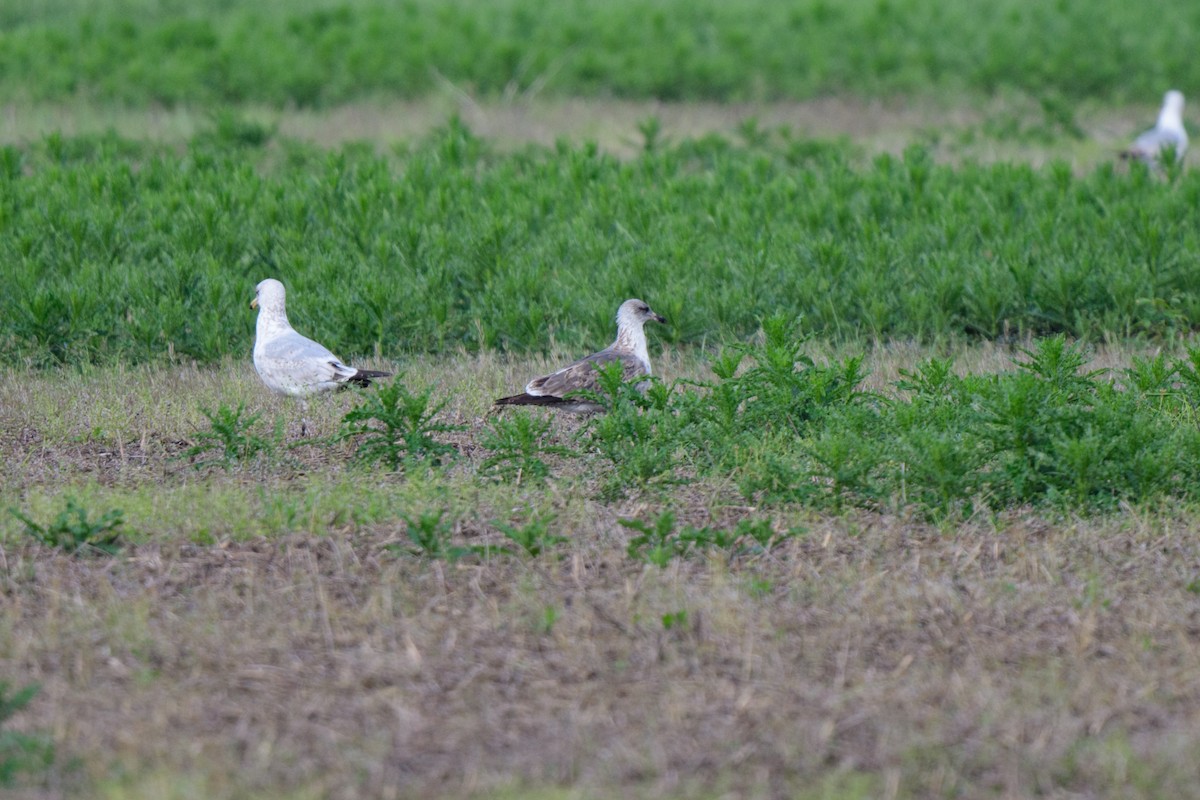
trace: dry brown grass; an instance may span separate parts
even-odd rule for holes
[[[19,547],[6,547],[4,648],[12,678],[41,681],[44,688],[25,724],[50,730],[63,751],[82,756],[87,777],[105,779],[115,764],[123,771],[164,770],[199,777],[213,797],[302,787],[330,797],[459,795],[518,785],[575,787],[596,796],[632,792],[658,797],[713,786],[715,796],[787,796],[833,773],[870,775],[869,793],[907,796],[1060,793],[1118,797],[1129,780],[1148,796],[1184,796],[1200,775],[1190,754],[1200,743],[1199,614],[1188,584],[1200,553],[1186,521],[1137,519],[1056,525],[1024,516],[947,532],[876,516],[810,520],[808,536],[763,558],[679,562],[664,571],[627,562],[611,515],[603,515],[591,531],[580,531],[561,557],[455,565],[396,557],[379,546],[396,530],[353,530],[210,547],[150,544],[115,562],[85,561]],[[688,624],[666,629],[662,617],[683,610]]]
[[[240,364],[212,370],[137,370],[155,392],[129,390],[129,373],[7,375],[0,392],[5,502],[42,507],[73,491],[99,505],[127,501],[138,536],[117,559],[76,558],[32,545],[9,519],[0,526],[0,680],[44,687],[15,727],[51,733],[60,752],[56,770],[22,797],[673,797],[1183,797],[1200,781],[1200,603],[1192,589],[1200,567],[1194,512],[1132,508],[1104,519],[1050,519],[1027,511],[940,527],[884,514],[821,515],[803,508],[747,509],[724,486],[684,486],[672,502],[683,521],[708,525],[766,513],[779,531],[798,526],[804,533],[767,553],[676,560],[663,571],[628,559],[620,516],[653,517],[669,498],[654,494],[607,504],[593,500],[581,465],[571,462],[546,489],[481,486],[471,477],[471,454],[445,478],[405,481],[377,473],[348,473],[329,453],[278,471],[204,475],[170,460],[170,442],[194,427],[195,405],[241,393],[273,413],[292,413],[262,396]],[[432,504],[452,508],[459,543],[499,540],[492,520],[531,504],[554,512],[567,542],[548,556],[441,562],[395,552],[404,530],[395,512]],[[478,431],[489,400],[539,364],[463,356],[445,372],[452,415]],[[155,431],[138,458],[102,458],[85,445],[97,419],[121,417],[127,425],[101,442],[109,453]],[[271,502],[303,492],[322,492],[311,519],[269,520]],[[889,375],[929,352],[894,345],[871,354],[877,374]],[[328,430],[350,399],[337,397],[309,411]],[[333,511],[381,497],[383,509],[363,521]],[[667,356],[664,374],[703,374],[701,361]],[[971,367],[1003,360],[987,345],[959,353]],[[208,523],[212,540],[194,541],[196,518]],[[1111,348],[1103,358],[1123,364],[1130,350]],[[38,409],[61,409],[67,419],[40,418]],[[428,374],[429,362],[414,361],[412,375]]]

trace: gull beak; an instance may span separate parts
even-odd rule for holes
[[[652,319],[662,324],[666,324],[667,322],[666,318],[659,314],[656,313],[652,315]]]
[[[250,306],[250,308],[255,309],[258,307],[258,300],[257,296],[251,301]]]

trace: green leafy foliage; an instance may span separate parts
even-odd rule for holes
[[[550,457],[569,457],[576,455],[574,451],[562,445],[552,444],[551,424],[546,416],[537,417],[524,411],[516,410],[502,417],[493,418],[483,436],[480,444],[492,453],[479,466],[479,474],[519,485],[523,481],[540,485],[550,474],[550,467],[543,458]]]
[[[804,2],[782,4],[765,0],[658,0],[650,10],[638,2],[589,0],[560,4],[531,0],[390,2],[375,0],[243,4],[206,0],[186,4],[65,0],[51,3],[12,3],[0,10],[0,100],[34,98],[65,102],[83,96],[132,105],[233,103],[316,106],[387,95],[409,97],[430,93],[442,80],[488,96],[581,95],[728,101],[822,96],[842,92],[891,98],[905,92],[972,90],[989,94],[1016,87],[1039,96],[1047,123],[1071,128],[1066,98],[1154,96],[1162,91],[1164,74],[1181,87],[1200,83],[1186,33],[1199,22],[1195,7],[1184,0],[1163,0],[1151,15],[1118,0],[1098,0],[1087,5],[1001,0],[976,9],[948,0]],[[1147,53],[1155,54],[1154,69],[1144,64]]]
[[[96,519],[88,520],[88,510],[69,497],[63,510],[50,522],[44,525],[15,509],[9,509],[11,513],[25,525],[25,533],[47,547],[59,549],[71,554],[90,555],[115,555],[122,546],[124,515],[120,509],[109,510]]]
[[[1195,425],[1179,425],[1186,403],[1184,387],[1172,379],[1186,364],[1168,365],[1164,359],[1138,362],[1127,373],[1124,391],[1098,371],[1085,371],[1086,355],[1082,347],[1055,336],[1022,353],[1015,372],[986,376],[956,377],[947,361],[930,361],[898,383],[910,397],[864,409],[845,409],[830,417],[827,428],[809,445],[807,474],[819,479],[822,495],[834,503],[874,504],[892,502],[918,507],[937,515],[972,509],[978,502],[994,509],[1029,504],[1105,509],[1122,500],[1141,501],[1169,495],[1191,497],[1200,466],[1200,436]],[[840,441],[841,450],[826,444]]]
[[[675,514],[668,510],[659,515],[657,519],[650,523],[634,519],[618,519],[619,524],[635,532],[627,544],[627,554],[630,558],[647,562],[661,568],[665,567],[673,558],[687,551],[688,545],[675,535]]]
[[[651,522],[634,519],[618,519],[619,524],[634,532],[627,544],[627,556],[664,569],[673,558],[682,557],[716,548],[734,555],[752,546],[759,550],[766,549],[791,536],[794,531],[780,535],[775,533],[768,520],[742,519],[733,530],[708,527],[699,528],[689,525],[677,531],[674,512],[666,510]]]
[[[341,438],[358,439],[357,458],[366,463],[381,462],[394,472],[420,465],[439,466],[445,458],[455,452],[453,446],[436,440],[433,435],[460,430],[462,426],[440,422],[436,419],[446,401],[434,405],[432,386],[414,394],[407,389],[401,375],[375,392],[364,395],[363,401],[343,416]]]
[[[1010,373],[959,377],[948,360],[933,359],[905,373],[887,396],[862,391],[862,360],[854,357],[835,364],[817,364],[801,352],[803,337],[777,321],[767,321],[761,344],[737,346],[714,359],[715,382],[668,391],[660,384],[644,394],[618,382],[605,388],[612,395],[611,410],[587,427],[587,442],[611,467],[601,493],[615,495],[664,487],[691,475],[733,475],[741,492],[754,503],[797,502],[834,507],[907,507],[936,518],[1025,505],[1104,510],[1124,501],[1143,502],[1163,497],[1194,498],[1200,481],[1200,428],[1196,418],[1198,350],[1172,362],[1164,357],[1138,360],[1116,382],[1103,371],[1088,370],[1086,349],[1058,335],[1020,352]],[[627,523],[638,531],[629,554],[659,565],[699,546],[723,546],[752,532],[673,531],[673,520],[665,516],[654,523]]]
[[[532,557],[538,557],[555,546],[566,541],[566,538],[555,534],[551,532],[551,526],[554,521],[553,515],[535,515],[522,525],[508,525],[497,521],[496,525],[503,535],[518,546],[523,552]]]
[[[634,488],[643,489],[652,484],[661,486],[674,481],[675,452],[678,446],[679,419],[672,411],[673,394],[654,379],[641,378],[624,382],[621,364],[615,362],[598,367],[600,391],[595,398],[607,408],[607,412],[592,418],[586,429],[588,443],[614,468],[603,490],[609,497],[617,497]],[[639,390],[647,384],[648,392]]]
[[[210,421],[209,429],[196,432],[194,436],[197,442],[183,452],[182,457],[193,460],[214,451],[219,458],[194,461],[193,465],[198,469],[208,466],[218,466],[226,470],[240,464],[246,464],[260,455],[271,455],[283,435],[282,427],[278,425],[273,439],[268,439],[254,432],[262,418],[262,412],[247,414],[244,402],[233,408],[221,404],[215,411],[201,408],[201,413]]]
[[[688,625],[689,617],[687,610],[681,610],[674,612],[670,612],[663,614],[661,619],[664,630],[680,629],[684,628]]]
[[[405,534],[409,541],[409,546],[390,546],[389,549],[428,559],[456,562],[469,555],[481,555],[486,556],[498,552],[497,548],[484,546],[467,546],[453,544],[453,520],[447,519],[445,509],[420,511],[416,515],[400,513],[406,525]]]
[[[50,767],[55,757],[54,745],[47,737],[20,733],[3,727],[15,714],[25,708],[41,688],[35,683],[10,692],[10,683],[0,680],[0,787],[11,788],[17,786],[20,774],[39,773]]]
[[[716,137],[662,144],[630,161],[620,161],[587,144],[498,154],[454,120],[425,141],[388,156],[360,147],[328,152],[289,141],[267,149],[201,136],[184,152],[109,137],[53,137],[15,150],[21,169],[0,173],[0,262],[5,264],[6,290],[0,297],[0,362],[25,366],[187,358],[206,363],[245,352],[253,335],[253,314],[246,306],[257,279],[286,272],[295,325],[338,343],[340,353],[446,352],[461,349],[545,350],[550,329],[561,346],[581,350],[612,337],[612,313],[623,298],[645,294],[673,323],[652,335],[674,343],[744,341],[768,321],[803,318],[809,332],[824,336],[933,337],[1013,334],[1168,334],[1200,326],[1200,231],[1189,222],[1200,192],[1200,172],[1184,172],[1173,185],[1106,166],[1080,177],[1060,165],[938,164],[919,148],[850,165],[843,150],[799,153],[797,141],[774,134],[739,147]],[[759,391],[791,391],[778,367],[790,354],[764,352],[758,369]]]

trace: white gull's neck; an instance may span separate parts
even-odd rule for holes
[[[1164,108],[1160,113],[1156,126],[1159,130],[1165,130],[1175,132],[1182,131],[1183,127],[1181,115],[1177,109],[1171,108]]]
[[[642,321],[632,322],[619,321],[617,337],[612,346],[613,350],[631,353],[644,365],[647,375],[651,373],[647,341]]]
[[[1182,111],[1182,102],[1168,100],[1163,106],[1157,120],[1156,127],[1161,130],[1168,130],[1174,132],[1183,132]]]
[[[260,307],[256,325],[256,347],[280,334],[289,332],[293,330],[287,318],[286,311],[283,307],[268,307],[264,305]]]

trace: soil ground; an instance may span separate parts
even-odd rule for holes
[[[556,461],[546,486],[494,484],[475,477],[490,401],[560,358],[548,358],[510,360],[491,355],[409,360],[409,380],[441,380],[461,457],[444,473],[407,477],[351,467],[344,443],[296,447],[284,458],[233,470],[198,470],[179,456],[205,422],[198,409],[240,402],[282,424],[288,444],[299,444],[298,415],[305,414],[315,437],[329,436],[355,396],[335,395],[300,408],[267,395],[246,363],[5,373],[0,386],[0,484],[5,503],[45,520],[71,495],[94,514],[118,506],[125,511],[129,543],[117,558],[72,556],[34,543],[13,516],[0,521],[0,680],[42,689],[9,728],[52,737],[59,757],[50,771],[12,796],[25,798],[358,797],[1184,797],[1200,781],[1200,599],[1200,545],[1194,508],[1126,508],[1108,517],[1081,519],[1023,509],[937,524],[889,511],[829,513],[798,507],[754,508],[723,480],[601,501],[588,458]],[[669,506],[688,524],[728,526],[763,515],[790,538],[771,549],[674,559],[664,570],[628,558],[623,518],[651,519]],[[504,544],[497,524],[551,513],[562,542],[544,554],[438,559],[408,553],[403,515],[444,508],[459,545]],[[921,345],[872,346],[872,385],[880,387],[933,352]],[[962,370],[1004,370],[1013,351],[995,344],[948,347]],[[654,352],[664,377],[704,377],[702,355]],[[1093,366],[1121,366],[1149,347],[1099,347]],[[579,421],[554,417],[555,440],[570,444]],[[846,347],[814,343],[818,357],[840,354]]]

